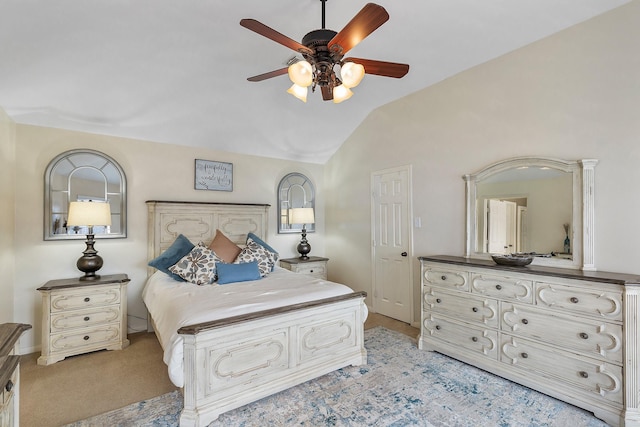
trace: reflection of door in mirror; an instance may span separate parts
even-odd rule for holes
[[[494,199],[485,199],[484,207],[485,205],[483,222],[486,226],[483,231],[484,241],[482,246],[486,252],[494,254],[507,254],[517,252],[522,252],[526,246],[526,226],[524,222],[526,219],[525,215],[526,211],[526,198],[512,199],[514,200]]]

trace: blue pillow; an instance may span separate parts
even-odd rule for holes
[[[185,279],[176,274],[173,273],[168,269],[182,259],[185,255],[189,254],[195,245],[190,242],[188,238],[181,234],[180,234],[172,244],[172,245],[156,258],[148,262],[148,265],[157,269],[167,274],[176,280],[185,282]]]
[[[217,283],[220,284],[225,284],[246,281],[259,280],[261,277],[257,261],[235,264],[220,263],[216,264],[218,278]]]

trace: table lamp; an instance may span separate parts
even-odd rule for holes
[[[94,242],[93,226],[111,226],[111,216],[109,203],[103,202],[83,201],[85,202],[71,202],[69,206],[67,226],[84,226],[88,227],[88,231],[85,250],[82,257],[79,258],[76,265],[79,270],[85,273],[79,280],[96,280],[101,277],[95,273],[103,266],[103,259],[99,256],[94,248]]]
[[[306,225],[315,223],[314,214],[314,208],[292,208],[290,211],[289,220],[290,224],[302,224],[302,237],[300,242],[297,247],[297,250],[300,254],[299,260],[309,260],[308,254],[311,249],[311,247],[306,238]]]

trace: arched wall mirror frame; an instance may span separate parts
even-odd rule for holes
[[[533,265],[560,267],[595,271],[594,248],[594,173],[597,160],[587,159],[572,161],[542,157],[519,157],[499,161],[475,173],[463,176],[466,188],[466,213],[465,218],[466,234],[465,257],[490,259],[490,224],[494,222],[487,217],[488,200],[507,200],[518,206],[524,205],[528,224],[524,222],[518,225],[516,232],[528,233],[530,241],[512,246],[515,250],[505,252],[534,252],[540,256],[534,256]],[[564,211],[562,215],[533,223],[533,217],[543,217],[551,210]],[[552,242],[536,243],[541,249],[536,249],[531,242],[546,234],[554,235]],[[550,193],[550,188],[561,188],[560,181],[569,181],[564,195]],[[570,241],[570,252],[564,253],[565,226],[567,229],[566,236]],[[562,200],[566,201],[567,207],[558,207]]]
[[[95,226],[93,230],[96,239],[113,238],[125,238],[127,233],[126,220],[126,178],[123,170],[115,160],[101,152],[87,149],[78,149],[65,152],[59,155],[50,162],[45,172],[44,231],[44,240],[86,239],[86,235],[89,230],[85,227],[66,227],[69,203],[73,201],[84,201],[88,200],[109,201],[110,207],[112,224],[108,227],[102,226]]]
[[[295,208],[311,208],[315,209],[315,190],[312,181],[306,176],[300,173],[294,172],[284,176],[279,183],[277,192],[278,196],[277,205],[279,210],[278,221],[278,233],[301,233],[303,224],[289,224],[289,217],[290,209]],[[311,233],[315,232],[315,224],[306,224],[306,232]]]

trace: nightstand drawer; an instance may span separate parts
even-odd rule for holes
[[[282,267],[296,273],[306,274],[320,279],[327,280],[327,266],[328,258],[316,257],[310,257],[306,260],[302,260],[299,258],[282,259],[279,261],[281,266]]]
[[[51,337],[51,353],[62,352],[66,353],[77,352],[80,350],[89,351],[88,349],[92,348],[101,349],[112,343],[118,344],[121,340],[120,333],[120,329],[118,324],[92,328],[74,331],[76,332],[53,334]]]
[[[119,305],[115,305],[96,309],[80,310],[65,312],[61,312],[51,315],[51,332],[58,332],[71,329],[83,327],[88,327],[96,325],[103,325],[108,323],[117,322],[120,318],[121,314]]]
[[[51,298],[51,312],[57,312],[61,311],[96,307],[116,304],[120,304],[120,288],[118,284],[117,286],[98,287],[90,289],[73,289],[61,291],[57,291]]]
[[[315,277],[326,278],[326,267],[324,263],[306,263],[308,264],[298,265],[295,272],[315,276]]]

